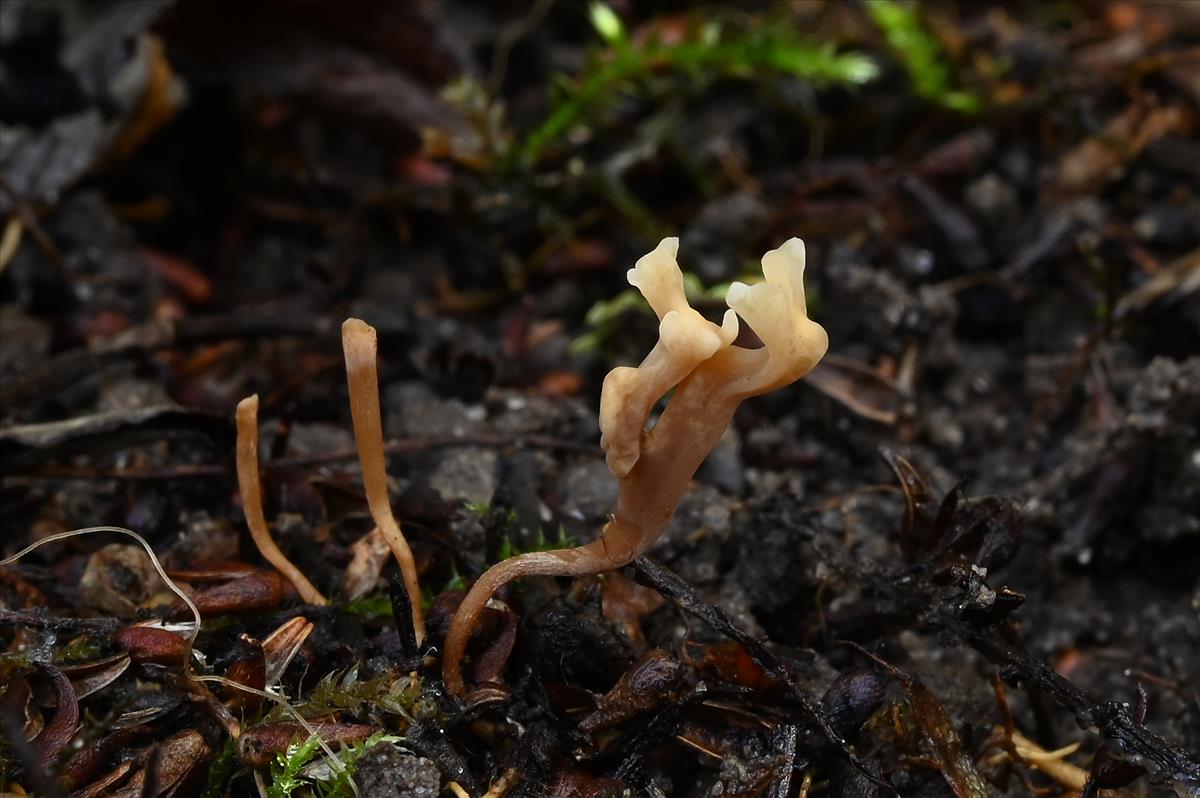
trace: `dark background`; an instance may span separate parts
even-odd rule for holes
[[[0,450],[3,553],[55,532],[102,523],[133,527],[177,571],[260,562],[244,530],[232,470],[232,409],[244,395],[261,394],[265,496],[283,548],[336,601],[284,685],[301,702],[319,678],[359,665],[366,678],[396,674],[384,581],[352,608],[343,581],[353,542],[370,528],[357,479],[337,328],[351,314],[377,325],[394,506],[420,559],[430,602],[503,553],[594,536],[616,499],[593,421],[605,372],[636,361],[654,344],[654,317],[627,290],[623,273],[664,236],[675,235],[701,311],[719,316],[725,283],[756,272],[758,257],[794,235],[807,242],[809,313],[829,331],[831,358],[810,380],[745,404],[653,554],[754,637],[772,642],[812,696],[869,661],[838,641],[852,640],[922,681],[943,705],[952,734],[995,794],[1028,794],[987,743],[1001,716],[989,676],[1006,676],[1017,730],[1049,750],[1082,739],[1071,761],[1087,772],[1102,738],[1078,727],[1105,724],[1015,676],[985,640],[1007,640],[1104,702],[1134,702],[1140,684],[1148,694],[1148,728],[1182,753],[1200,748],[1200,143],[1200,14],[1181,3],[618,3],[320,2],[309,0],[54,3],[11,0],[0,5]],[[510,704],[470,725],[436,694],[437,667],[420,671],[431,704],[423,728],[440,728],[478,793],[515,766],[523,794],[596,794],[623,786],[681,794],[794,794],[805,768],[840,795],[869,789],[804,742],[788,764],[775,734],[806,722],[787,698],[760,683],[706,707],[671,692],[603,735],[579,736],[578,719],[655,645],[682,664],[681,684],[737,685],[715,662],[724,638],[667,606],[640,607],[613,582],[529,586],[508,599],[522,627],[500,683]],[[914,695],[891,684],[853,731],[860,755],[906,796],[959,790]],[[79,538],[44,548],[3,572],[3,611],[66,617],[120,617],[78,589],[105,538]],[[33,662],[69,663],[80,636],[30,628],[5,617],[2,672],[40,678]],[[235,762],[212,718],[182,699],[149,721],[149,741],[199,728],[210,750],[197,762]],[[82,741],[145,700],[131,672],[83,702]],[[206,629],[197,646],[219,661],[242,633],[263,638],[287,615],[286,604]],[[958,629],[963,596],[1008,586],[1026,599],[1010,618]],[[179,794],[254,794],[249,772],[232,766],[195,777]],[[370,702],[329,716],[418,736],[402,718]],[[675,732],[639,742],[635,732],[676,703]],[[27,761],[6,747],[7,783],[31,784]],[[929,496],[904,495],[894,468],[922,478]],[[84,637],[90,657],[118,650],[98,631]],[[147,738],[110,754],[146,763]],[[413,744],[451,782],[449,760]],[[636,776],[621,766],[635,754],[647,760]],[[1153,782],[1180,777],[1151,763]],[[170,694],[161,671],[140,674]]]

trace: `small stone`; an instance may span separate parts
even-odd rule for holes
[[[568,468],[563,480],[562,495],[564,511],[567,516],[580,521],[603,522],[609,513],[615,509],[618,497],[618,481],[608,469],[603,460],[597,459],[589,459]]]
[[[440,397],[425,384],[412,382],[389,384],[383,391],[385,433],[389,438],[463,436],[479,432],[483,418],[458,399]]]
[[[737,277],[741,266],[738,256],[740,245],[746,244],[762,226],[769,212],[762,200],[754,194],[746,192],[735,192],[708,203],[701,208],[696,218],[682,236],[681,249],[686,255],[682,268],[697,275],[705,282],[712,283]]]
[[[316,422],[312,423],[294,422],[288,438],[287,455],[295,457],[300,457],[355,449],[355,443],[351,428],[338,424]],[[265,426],[268,432],[273,432],[269,424]]]
[[[428,478],[429,487],[436,492],[443,501],[450,502],[461,500],[477,505],[490,505],[496,490],[497,480],[496,474],[498,455],[494,450],[478,448],[462,448],[448,451],[437,458],[436,463]]]
[[[745,477],[741,454],[740,438],[735,429],[731,427],[726,430],[701,467],[698,477],[701,481],[715,485],[722,490],[734,495],[740,495],[745,487]]]
[[[51,325],[43,320],[25,314],[19,305],[9,304],[0,307],[0,340],[4,341],[4,346],[0,348],[0,376],[13,377],[36,364],[44,358],[50,350],[53,333]]]
[[[166,405],[172,402],[164,386],[159,382],[153,380],[131,377],[101,383],[98,412],[118,412],[126,410]]]
[[[974,211],[996,223],[1011,219],[1018,208],[1018,198],[1014,187],[995,172],[989,172],[973,182],[966,188],[966,199],[968,204]]]
[[[375,745],[360,758],[354,775],[360,798],[436,798],[441,788],[441,775],[435,764],[430,760],[405,753],[387,742]]]

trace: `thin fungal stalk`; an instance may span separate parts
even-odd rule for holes
[[[251,536],[258,550],[267,561],[290,581],[304,602],[311,604],[326,605],[327,599],[284,554],[277,546],[270,534],[263,508],[260,482],[258,453],[259,439],[258,415],[259,399],[257,393],[242,400],[237,407],[236,416],[237,438],[236,453],[237,473],[244,514]]]
[[[615,368],[604,380],[600,410],[601,443],[610,469],[619,479],[618,507],[596,541],[576,548],[523,554],[494,565],[473,585],[457,611],[448,632],[443,659],[443,677],[447,691],[461,700],[467,692],[461,668],[469,640],[491,596],[506,583],[523,576],[579,576],[618,569],[644,553],[659,539],[696,471],[729,425],[741,400],[788,385],[807,373],[823,356],[829,343],[825,331],[807,316],[803,283],[805,252],[801,241],[793,239],[762,257],[764,282],[750,286],[734,282],[726,296],[729,308],[720,326],[707,321],[688,305],[676,257],[678,242],[671,237],[641,259],[628,274],[629,282],[640,290],[660,320],[659,341],[638,368]],[[740,316],[757,334],[765,346],[754,350],[733,346]],[[651,410],[672,388],[675,392],[654,429],[646,430]]]
[[[420,601],[420,588],[414,556],[390,507],[379,396],[377,358],[377,334],[375,329],[360,319],[350,318],[343,323],[342,334],[352,417],[367,502],[372,517],[399,565],[410,601],[414,631],[418,644],[425,639],[425,626]]]

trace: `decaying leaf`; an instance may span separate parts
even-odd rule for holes
[[[347,567],[343,579],[343,591],[347,600],[351,601],[368,594],[379,586],[384,568],[391,559],[391,552],[383,535],[377,526],[351,545],[352,561]]]
[[[884,668],[904,692],[920,735],[921,744],[958,798],[987,798],[988,794],[986,784],[976,768],[973,760],[966,750],[951,717],[936,695],[915,677],[895,667],[860,648],[854,647]]]
[[[683,668],[680,663],[661,649],[655,649],[646,653],[626,671],[616,685],[597,701],[597,709],[578,724],[583,731],[593,732],[614,726],[632,717],[669,702],[673,699],[675,690],[683,674]]]
[[[1124,165],[1155,140],[1172,133],[1183,133],[1191,127],[1189,116],[1181,106],[1150,107],[1145,103],[1133,103],[1122,112],[1109,120],[1101,133],[1088,139],[1065,155],[1059,163],[1054,185],[1058,192],[1069,195],[1094,192],[1118,176]]]
[[[259,725],[244,731],[238,743],[238,754],[245,764],[258,767],[269,764],[276,755],[286,750],[290,744],[307,739],[310,731],[297,722],[280,722]],[[335,745],[359,742],[382,730],[380,727],[364,724],[336,723],[317,723],[310,726],[328,745]]]
[[[298,615],[284,623],[263,641],[262,646],[264,657],[266,684],[271,685],[276,684],[301,647],[315,629],[315,624],[303,617]]]
[[[169,798],[191,783],[201,774],[203,766],[211,759],[212,750],[200,732],[193,730],[184,730],[164,741],[142,749],[135,759],[123,763],[107,775],[77,794],[81,798],[149,798]]]
[[[50,678],[57,702],[51,721],[45,725],[35,742],[38,759],[43,767],[49,768],[76,733],[79,727],[80,714],[78,700],[73,686],[68,678],[55,666],[38,662],[38,668]]]
[[[274,571],[254,571],[224,583],[200,591],[192,596],[194,602],[201,615],[206,617],[218,615],[260,612],[278,607],[289,597],[294,595],[294,590],[285,577]],[[175,612],[180,617],[185,617],[190,611],[181,605]]]
[[[607,576],[602,585],[602,613],[605,618],[620,624],[626,636],[636,644],[643,644],[645,639],[641,624],[641,619],[663,606],[666,601],[659,593],[639,585],[618,572]]]
[[[1141,312],[1160,299],[1168,301],[1177,300],[1200,291],[1200,249],[1190,251],[1162,269],[1120,299],[1114,311],[1114,318],[1118,320],[1126,318],[1132,314]]]
[[[131,660],[128,654],[118,654],[84,664],[62,667],[62,672],[72,681],[77,699],[82,699],[103,689],[122,675],[129,667]]]
[[[831,354],[827,354],[823,361],[813,368],[804,378],[806,382],[842,404],[860,416],[889,425],[896,423],[903,406],[904,394],[896,383],[869,366],[851,358]]]

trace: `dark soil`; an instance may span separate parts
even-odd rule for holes
[[[120,0],[87,4],[9,0],[0,6],[0,435],[2,555],[63,531],[109,524],[135,530],[204,612],[190,666],[180,661],[191,620],[135,540],[107,531],[50,542],[0,570],[0,790],[49,796],[348,795],[376,796],[829,795],[1200,795],[1200,14],[1186,2],[1081,4],[813,4],[545,3]],[[617,573],[577,580],[523,579],[499,595],[476,638],[466,707],[441,692],[438,648],[461,589],[501,556],[594,538],[616,502],[595,419],[604,373],[650,351],[656,326],[644,303],[620,304],[626,270],[664,235],[680,236],[680,263],[704,290],[694,304],[715,319],[725,283],[755,271],[760,254],[797,235],[807,243],[809,312],[830,333],[830,358],[808,380],[744,404],[649,558]],[[416,651],[405,636],[405,599],[393,562],[360,540],[372,529],[359,478],[338,331],[349,315],[378,327],[392,505],[418,558],[431,645]],[[245,527],[233,464],[235,404],[258,392],[266,515],[282,548],[332,602],[306,607],[258,555]],[[196,676],[267,686],[279,702]]]

